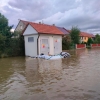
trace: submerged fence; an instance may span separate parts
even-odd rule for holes
[[[76,49],[81,49],[86,48],[86,44],[76,44]]]
[[[87,47],[86,44],[76,44],[76,49],[82,49]],[[91,44],[89,47],[93,48],[96,47],[100,47],[100,44]]]
[[[94,47],[100,47],[100,44],[91,44],[92,49]]]

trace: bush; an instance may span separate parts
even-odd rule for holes
[[[94,43],[93,42],[93,41],[90,37],[87,42],[87,45],[91,46],[89,45]]]
[[[69,35],[62,38],[62,48],[63,50],[67,50],[70,49],[71,45],[71,39]]]
[[[24,51],[24,37],[23,36],[21,36],[17,38],[6,38],[6,39],[0,39],[0,40],[2,40],[2,42],[0,41],[0,56],[3,57],[5,56],[7,57],[7,56],[24,56],[25,55],[25,51]],[[2,43],[2,44],[1,44]]]

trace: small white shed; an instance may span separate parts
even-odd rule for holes
[[[39,23],[39,24],[37,23],[29,22],[27,26],[26,27],[23,32],[25,44],[25,54],[26,56],[30,56],[33,57],[41,54],[42,53],[48,55],[48,54],[55,55],[60,53],[61,51],[62,53],[62,38],[63,32],[62,32],[57,28],[55,27],[57,26],[52,25],[54,26]]]

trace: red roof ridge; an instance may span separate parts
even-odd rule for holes
[[[42,33],[45,34],[43,33],[51,34],[55,34],[64,35],[64,33],[59,30],[56,26],[52,25],[45,24],[41,23],[38,23],[26,21],[20,20],[24,22],[25,22],[29,25],[31,25],[38,33]]]
[[[89,37],[95,37],[92,33],[82,32],[80,32],[80,36]]]

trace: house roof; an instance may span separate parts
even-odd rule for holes
[[[25,24],[27,25],[29,22],[30,21],[19,20],[21,21]]]
[[[91,38],[96,36],[90,33],[82,32],[80,32],[80,36],[83,37],[88,37]],[[70,32],[71,32],[71,30],[67,30]]]
[[[81,32],[80,35],[80,36],[85,37],[91,37],[89,38],[94,37],[96,37],[92,34],[90,34],[85,32]]]
[[[37,23],[29,22],[29,26],[30,24],[38,33],[47,34],[55,34],[64,35],[64,33],[59,30],[56,26],[52,25],[53,26],[50,25]]]
[[[64,35],[68,35],[69,33],[70,32],[63,27],[57,27],[60,31],[64,33]]]

